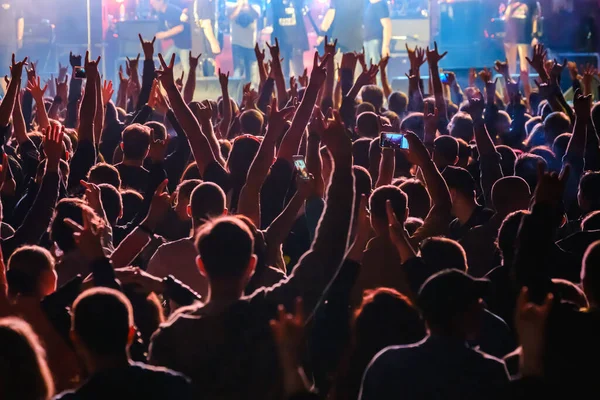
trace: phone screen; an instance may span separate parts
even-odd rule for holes
[[[307,180],[309,179],[309,175],[304,158],[301,156],[294,156],[294,164],[297,171],[301,178]]]
[[[409,144],[404,134],[400,133],[382,132],[380,139],[380,147],[384,148],[403,149],[409,149]]]
[[[75,67],[75,78],[80,79],[85,79],[86,77],[86,72],[84,68],[82,67]]]

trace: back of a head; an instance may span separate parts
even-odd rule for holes
[[[234,141],[227,164],[227,166],[232,175],[232,178],[239,182],[245,182],[248,171],[257,153],[260,146],[260,140],[253,136],[247,135],[237,137]]]
[[[473,121],[470,115],[464,112],[457,112],[452,119],[449,124],[448,128],[451,136],[455,138],[459,138],[464,140],[468,143],[472,141],[474,138]]]
[[[555,172],[560,172],[561,167],[562,163],[556,156],[550,148],[546,146],[539,146],[532,148],[529,152],[530,154],[537,155],[541,157],[545,160],[549,170]]]
[[[384,93],[382,89],[376,85],[368,85],[363,87],[361,91],[361,97],[364,102],[371,103],[375,108],[378,113],[383,106],[384,100]]]
[[[24,246],[19,248],[10,255],[7,266],[6,278],[9,286],[9,293],[11,297],[21,296],[42,298],[52,293],[56,288],[56,282],[55,263],[52,254],[46,249],[39,246]]]
[[[442,175],[447,184],[449,189],[454,190],[462,195],[468,199],[474,198],[476,188],[475,181],[471,175],[466,169],[458,167],[448,166],[443,171]]]
[[[372,217],[376,218],[380,221],[387,221],[386,201],[390,200],[392,208],[399,221],[404,221],[406,217],[407,205],[408,200],[406,195],[402,190],[395,186],[391,185],[386,185],[378,188],[372,193],[369,199],[369,207]]]
[[[362,137],[371,138],[376,138],[379,134],[379,122],[377,114],[373,112],[362,112],[357,118],[356,129],[358,134]]]
[[[123,201],[120,192],[113,186],[109,184],[99,184],[101,199],[103,208],[106,214],[107,219],[110,224],[114,226],[118,220],[122,216],[123,210]]]
[[[393,289],[381,287],[374,290],[365,291],[360,307],[355,311],[353,323],[355,341],[359,351],[369,349],[372,353],[371,358],[380,350],[391,345],[415,343],[425,337],[425,327],[418,310],[406,296]]]
[[[584,291],[589,301],[597,308],[600,303],[600,241],[596,241],[589,246],[585,253],[582,264],[581,279]]]
[[[372,140],[366,137],[362,137],[364,138],[360,138],[353,142],[352,146],[352,150],[354,162],[354,165],[361,166],[368,169],[369,167],[369,152],[371,141]]]
[[[408,97],[405,93],[399,92],[394,92],[389,95],[388,101],[388,105],[390,110],[395,112],[400,118],[406,113],[408,104]]]
[[[427,239],[422,243],[420,248],[421,252],[421,256],[426,265],[434,272],[438,272],[447,269],[456,269],[465,272],[468,270],[467,260],[465,251],[459,243],[451,239],[440,237],[434,237]]]
[[[60,249],[64,252],[71,251],[77,247],[73,238],[73,231],[71,227],[67,225],[64,221],[67,218],[71,219],[82,226],[83,222],[83,210],[87,209],[93,213],[95,212],[83,201],[79,199],[62,199],[56,204],[53,220],[50,227],[50,239],[57,244]]]
[[[125,159],[140,161],[144,159],[148,153],[151,137],[151,129],[140,124],[132,124],[123,130],[122,135],[122,143],[123,155]]]
[[[524,142],[525,147],[529,149],[537,146],[546,145],[546,135],[544,129],[544,124],[536,124],[533,128],[528,136]]]
[[[357,199],[360,199],[360,196],[364,194],[367,198],[370,196],[373,186],[371,177],[367,169],[358,165],[354,165],[353,170],[355,178],[355,194]]]
[[[155,121],[151,121],[144,124],[144,125],[152,130],[152,135],[151,140],[165,140],[167,136],[167,130],[165,125],[159,122]]]
[[[198,186],[204,182],[199,179],[192,179],[190,180],[185,180],[180,183],[177,187],[175,191],[177,195],[176,199],[177,205],[181,201],[185,201],[186,204],[189,203],[193,190]]]
[[[191,216],[195,222],[198,222],[223,215],[226,209],[226,196],[222,189],[217,185],[211,182],[204,182],[197,186],[192,192],[190,199]]]
[[[500,110],[497,115],[495,123],[495,127],[498,133],[498,135],[502,140],[503,143],[509,145],[511,147],[521,143],[525,138],[524,136],[519,137],[512,134],[510,129],[512,120],[509,114],[505,110]]]
[[[263,131],[264,119],[262,115],[259,111],[250,109],[243,112],[240,116],[240,122],[242,133],[251,135],[258,136],[262,135]]]
[[[503,260],[503,265],[510,267],[513,263],[516,249],[516,241],[519,229],[524,216],[529,214],[530,211],[522,210],[520,211],[516,211],[506,216],[498,232],[497,242],[497,246],[501,253]]]
[[[538,175],[538,164],[542,163],[546,169],[547,163],[541,156],[525,153],[518,157],[515,163],[515,175],[520,177],[524,179],[528,184],[533,191],[537,185]]]
[[[84,292],[74,301],[72,309],[72,323],[71,330],[76,334],[77,338],[86,349],[95,355],[118,355],[124,353],[129,345],[130,335],[130,330],[133,326],[133,312],[131,304],[125,295],[113,289],[97,287]]]
[[[468,165],[473,152],[471,148],[467,142],[462,139],[457,139],[457,140],[459,148],[458,153],[458,161],[457,166],[459,166],[465,169]]]
[[[409,216],[425,219],[429,212],[431,207],[431,202],[429,194],[425,186],[421,181],[414,179],[409,179],[402,183],[399,187],[407,195],[408,201]]]
[[[502,170],[504,176],[510,176],[514,175],[515,161],[516,163],[517,155],[511,147],[504,145],[496,145],[496,151],[500,154],[501,158],[500,162]]]
[[[447,166],[451,166],[455,165],[458,159],[459,145],[457,140],[451,136],[446,135],[437,137],[434,141],[434,151],[433,158],[436,165],[438,169],[442,169]]]
[[[531,189],[525,180],[519,177],[513,176],[506,176],[495,182],[492,188],[491,197],[494,208],[501,214],[506,215],[515,211],[528,209],[531,196]]]
[[[424,118],[423,113],[413,112],[415,113],[411,113],[404,118],[401,123],[401,129],[411,131],[415,133],[422,141],[424,137]]]
[[[126,223],[131,221],[134,219],[143,203],[143,196],[138,192],[131,189],[120,192],[122,200],[123,208],[122,222]]]
[[[374,106],[370,103],[366,102],[362,102],[356,106],[355,113],[356,117],[363,113],[368,112],[376,113],[376,110]]]
[[[119,171],[113,166],[109,164],[105,163],[98,163],[91,168],[88,177],[89,182],[99,185],[104,183],[109,184],[113,186],[119,190],[121,186],[121,180]]]
[[[571,123],[569,119],[565,113],[561,112],[553,112],[546,117],[543,122],[546,142],[551,145],[558,136],[564,133],[567,133],[571,131]]]
[[[593,211],[586,216],[581,223],[581,227],[582,231],[589,231],[600,230],[600,211]]]
[[[525,125],[525,128],[528,135],[532,132],[533,128],[539,124],[541,124],[543,123],[543,119],[540,117],[539,116],[529,119]]]
[[[3,399],[48,400],[54,395],[54,382],[46,361],[45,352],[38,338],[29,324],[18,318],[10,317],[0,319],[0,360],[0,395]]]
[[[579,184],[579,193],[578,195],[579,205],[582,211],[587,212],[600,210],[600,172],[586,172],[581,178]]]
[[[238,279],[242,278],[246,272],[253,254],[254,242],[253,236],[248,227],[241,221],[234,217],[221,217],[210,221],[203,225],[196,237],[196,246],[205,271],[211,281],[217,280]]]
[[[553,288],[553,293],[564,302],[567,302],[576,305],[578,309],[584,309],[590,307],[586,296],[582,289],[577,285],[565,279],[552,278],[552,282]]]
[[[563,133],[556,138],[552,146],[552,150],[556,156],[557,160],[561,160],[566,153],[567,147],[572,135],[571,133]]]

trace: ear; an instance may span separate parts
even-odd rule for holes
[[[229,212],[227,208],[225,208],[223,212],[223,216],[225,216],[229,214]]]
[[[254,253],[249,260],[246,272],[246,281],[248,282],[254,274],[255,272],[258,258]]]
[[[136,332],[136,330],[134,326],[130,326],[132,327],[129,327],[128,337],[127,342],[128,346],[132,344],[135,338]]]
[[[119,146],[121,150],[122,151],[123,151],[124,145],[122,141],[119,145]]]
[[[198,255],[196,258],[196,264],[198,269],[200,273],[203,277],[208,278],[207,273],[204,266],[203,262],[200,256]]]
[[[458,164],[459,160],[459,159],[458,155],[457,155],[453,163],[454,167],[455,166]]]
[[[191,206],[189,203],[186,208],[188,217],[192,218],[192,215]]]

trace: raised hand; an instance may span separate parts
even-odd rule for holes
[[[199,61],[202,55],[202,53],[201,53],[196,57],[193,56],[191,50],[189,53],[189,61],[190,71],[196,71],[197,68],[199,64]]]
[[[546,76],[545,65],[545,61],[547,57],[547,51],[545,49],[543,44],[538,44],[533,47],[533,55],[530,60],[527,56],[526,58],[528,62],[535,71],[542,76]]]
[[[567,65],[568,70],[572,81],[576,81],[583,78],[579,75],[579,73],[578,68],[576,63],[574,62],[568,62]]]
[[[97,57],[96,61],[92,60],[89,59],[89,50],[86,54],[85,59],[84,66],[86,70],[86,75],[88,80],[92,80],[96,79],[99,75],[98,68],[101,58],[101,56]]]
[[[57,125],[51,126],[41,131],[44,135],[43,142],[43,148],[47,161],[46,171],[57,172],[60,160],[63,154],[64,150],[63,138],[64,134],[64,127],[60,127]]]
[[[157,37],[153,37],[152,41],[145,41],[140,32],[139,37],[140,41],[144,55],[146,60],[152,60],[154,55],[154,45]],[[138,61],[139,59],[139,54],[138,56]]]
[[[388,55],[383,55],[380,60],[379,64],[379,70],[383,72],[386,71],[390,58],[390,56]]]
[[[555,210],[562,203],[563,195],[570,172],[570,165],[566,164],[560,174],[560,175],[555,172],[549,173],[545,171],[545,165],[541,163],[538,166],[538,183],[534,193],[533,200],[533,204],[550,204]]]
[[[73,220],[68,218],[63,221],[73,230],[73,237],[76,244],[83,256],[90,262],[106,257],[103,246],[103,234],[106,227],[104,221],[88,208],[82,209],[83,219],[83,226],[80,225]]]
[[[379,71],[379,66],[377,65],[371,65],[370,69],[365,70],[361,73],[357,79],[355,84],[361,86],[361,87],[367,85],[371,84],[371,82],[373,82],[377,75]]]
[[[418,136],[412,132],[409,131],[405,133],[405,137],[409,144],[409,150],[400,150],[405,153],[407,158],[409,162],[416,165],[420,167],[427,165],[431,160],[430,156],[425,146]]]
[[[480,121],[483,119],[483,115],[485,107],[485,102],[481,99],[475,98],[471,98],[468,100],[470,105],[469,109],[469,113],[474,121]]]
[[[365,51],[364,47],[363,47],[361,52],[355,53],[356,58],[358,63],[360,64],[363,71],[367,70],[367,66],[365,58]]]
[[[55,83],[57,96],[61,98],[63,102],[66,102],[68,97],[68,81],[69,77],[66,73],[62,79],[58,78],[55,79]]]
[[[42,89],[41,84],[41,80],[39,76],[36,79],[28,81],[27,86],[27,91],[29,91],[33,97],[37,101],[43,98],[48,87],[46,83]]]
[[[229,82],[229,79],[230,73],[228,70],[227,74],[222,73],[220,68],[219,67],[218,72],[219,82],[222,89],[227,90]]]
[[[181,91],[184,85],[184,76],[185,72],[183,71],[182,70],[181,76],[177,79],[175,83],[179,91]]]
[[[155,79],[152,86],[151,93],[149,98],[148,105],[157,112],[162,115],[166,115],[170,107],[168,101],[161,92],[160,85],[157,79]]]
[[[427,60],[425,55],[425,51],[420,47],[416,46],[414,50],[411,50],[407,43],[406,47],[411,67],[412,74],[417,74],[420,68]]]
[[[102,96],[104,104],[102,105],[105,105],[109,103],[114,93],[113,85],[112,81],[108,81],[104,80],[102,88]]]
[[[309,85],[311,84],[320,87],[322,86],[326,79],[327,74],[326,71],[327,62],[331,56],[330,54],[326,54],[323,59],[319,65],[319,54],[316,50],[314,56],[313,69],[311,73]]]
[[[423,114],[424,120],[425,132],[435,135],[437,131],[439,123],[439,113],[437,107],[433,106],[433,112],[429,112],[427,105],[426,106]]]
[[[176,88],[174,76],[175,54],[173,54],[169,63],[169,64],[166,63],[161,53],[158,54],[162,69],[156,71],[159,80],[166,89],[172,88]]]
[[[12,57],[10,70],[11,72],[11,79],[16,79],[20,81],[20,80],[22,76],[23,67],[27,66],[27,57],[24,58],[23,61],[15,62],[15,56],[13,53]]]
[[[64,68],[60,62],[59,63],[59,69],[58,80],[60,81],[64,80],[67,75],[68,71],[68,65],[65,65]]]
[[[155,230],[158,225],[164,218],[171,206],[171,200],[170,195],[166,192],[166,188],[168,184],[168,180],[164,180],[157,188],[153,196],[148,214],[142,225],[146,226],[152,230]]]
[[[347,69],[353,72],[355,71],[356,65],[358,61],[357,54],[352,52],[348,52],[350,53],[343,53],[340,69]]]
[[[509,98],[511,102],[516,103],[520,102],[521,98],[519,87],[520,85],[521,78],[519,77],[517,81],[518,82],[508,81],[506,83],[506,87]]]
[[[390,200],[386,200],[386,209],[388,224],[388,228],[390,236],[391,241],[395,244],[399,243],[403,241],[405,236],[408,236],[402,223],[398,219],[394,211]]]
[[[478,77],[486,84],[491,81],[492,81],[493,78],[492,71],[486,67],[481,71],[479,72]]]
[[[586,65],[583,69],[583,77],[582,79],[584,87],[592,88],[591,87],[594,77],[596,76],[598,72],[594,66],[590,64],[586,64]]]
[[[324,48],[325,54],[329,54],[333,56],[335,56],[336,52],[338,39],[336,39],[332,42],[329,41],[326,35],[325,37],[325,43]]]
[[[508,79],[510,79],[509,68],[508,62],[507,60],[503,61],[497,60],[495,62],[494,68],[497,73]]]
[[[80,184],[86,189],[84,194],[85,200],[91,208],[97,212],[101,215],[104,213],[101,198],[101,190],[98,185],[82,180],[81,179]]]
[[[298,98],[298,85],[295,77],[291,75],[289,84],[290,90],[290,97],[296,99]]]
[[[567,67],[568,62],[567,59],[564,59],[563,64],[559,64],[555,58],[553,61],[552,67],[550,71],[550,77],[553,83],[554,82],[560,82],[560,79],[563,71],[565,67]]]
[[[27,73],[27,77],[28,81],[31,81],[36,79],[37,77],[37,66],[38,62],[34,62],[30,63],[30,68],[26,68]]]
[[[268,48],[270,52],[271,56],[273,60],[279,60],[280,58],[280,49],[279,45],[278,38],[275,38],[275,45],[270,45],[269,43],[265,43]]]
[[[447,51],[440,55],[438,49],[437,42],[434,42],[434,48],[432,51],[428,46],[426,52],[427,60],[430,65],[432,64],[435,65],[446,56],[448,52]]]
[[[74,55],[71,51],[70,54],[69,60],[70,64],[73,69],[76,67],[81,67],[82,63],[82,56],[80,55]]]
[[[315,106],[311,117],[310,124],[310,132],[316,134],[321,138],[327,126],[326,123],[325,118],[319,106]]]
[[[192,103],[192,110],[194,114],[199,120],[200,123],[211,123],[213,115],[212,103],[207,101],[202,103]]]
[[[574,106],[575,113],[578,120],[585,120],[585,121],[589,120],[593,97],[594,96],[590,94],[586,96],[582,95],[579,89],[575,93],[573,102]]]
[[[138,53],[137,57],[133,59],[131,59],[128,57],[126,57],[128,64],[128,70],[127,72],[129,76],[132,76],[133,72],[134,71],[138,71],[139,67],[139,62],[141,54],[139,53]]]
[[[254,49],[255,54],[257,62],[261,65],[264,64],[265,56],[265,49],[264,49],[261,51],[258,45],[258,43],[256,43]]]
[[[284,131],[286,123],[295,110],[294,107],[286,107],[279,111],[278,106],[277,99],[272,99],[271,104],[268,108],[267,112],[269,115],[268,129],[273,132],[279,133]]]
[[[322,135],[322,143],[327,147],[335,161],[350,162],[351,164],[352,154],[352,143],[350,138],[347,133],[338,111],[333,110],[334,120],[327,120],[327,126]]]

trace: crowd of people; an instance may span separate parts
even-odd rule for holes
[[[364,53],[343,53],[339,69],[335,68],[336,43],[325,39],[324,54],[315,53],[312,71],[285,81],[277,39],[266,50],[255,49],[261,84],[254,89],[247,85],[239,104],[228,95],[228,75],[218,72],[223,95],[217,100],[194,101],[198,58],[189,55],[189,72],[183,80],[174,77],[175,55],[154,65],[155,43],[139,37],[145,59],[130,59],[117,84],[101,80],[98,59],[73,54],[54,82],[42,86],[34,64],[13,58],[6,92],[0,104],[0,128],[2,132],[0,262],[0,398],[25,400],[68,399],[244,399],[382,399],[479,399],[572,398],[596,392],[600,288],[600,108],[592,99],[596,70],[548,60],[543,45],[537,45],[528,61],[539,77],[533,90],[525,66],[518,81],[512,81],[507,62],[495,63],[500,82],[491,70],[471,71],[469,85],[462,90],[452,72],[442,84],[438,65],[445,55],[436,47],[410,49],[409,93],[392,92],[387,76],[387,56],[377,65],[367,65]],[[569,69],[575,94],[571,107],[559,87],[563,69]],[[381,134],[400,133],[408,146],[382,147]],[[431,73],[428,88],[418,73],[426,62]]]

